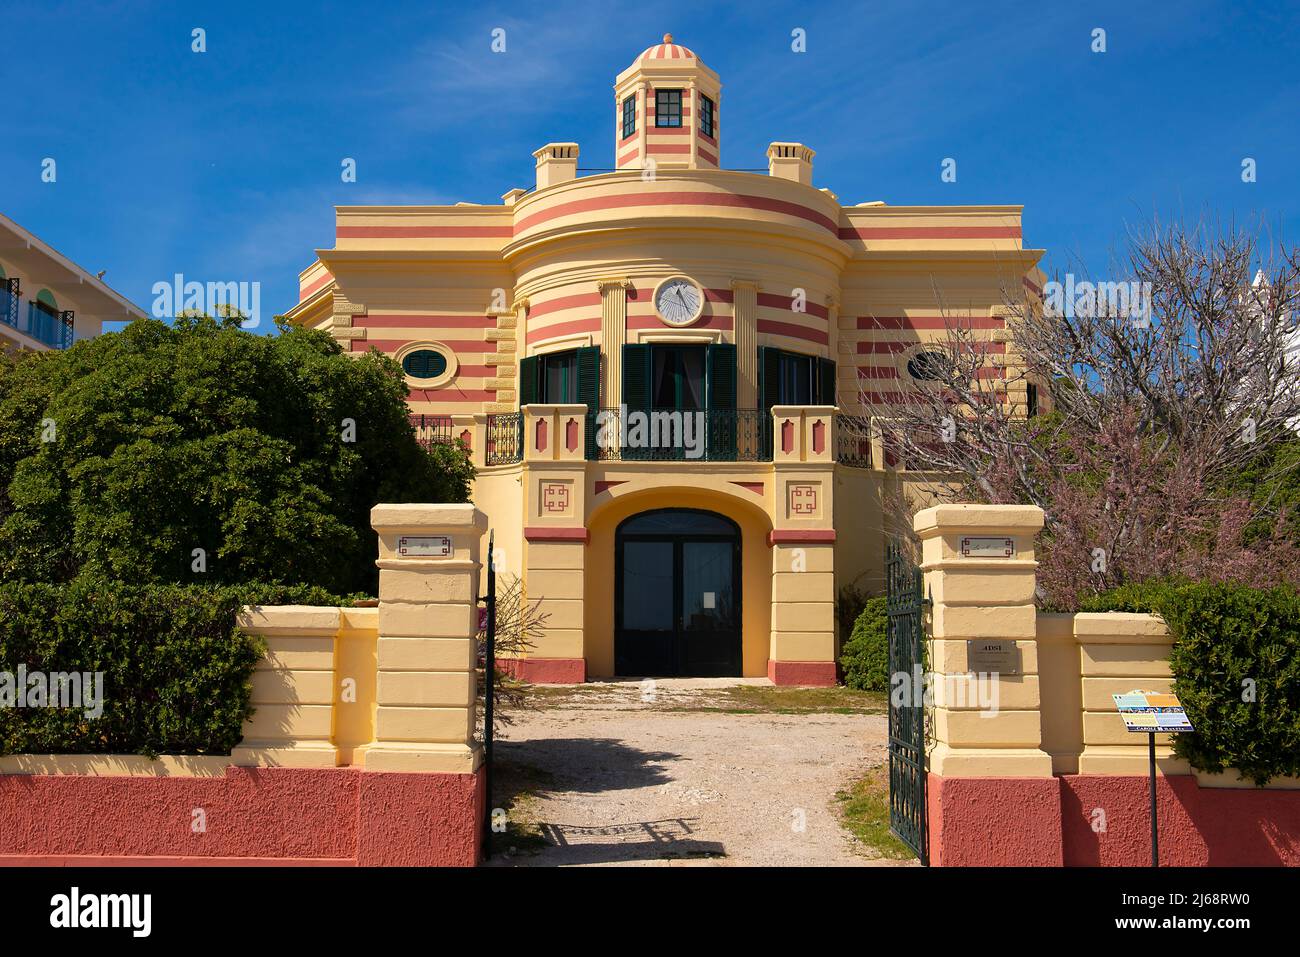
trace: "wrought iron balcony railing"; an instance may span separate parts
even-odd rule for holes
[[[622,406],[587,413],[584,440],[588,461],[657,462],[768,462],[773,460],[774,422],[768,410],[630,410]],[[485,466],[512,464],[522,460],[524,445],[524,412],[487,415]],[[837,415],[835,459],[841,465],[857,468],[873,468],[871,417]]]
[[[522,457],[523,441],[523,412],[488,414],[486,422],[485,466],[509,464],[520,461]]]
[[[16,329],[19,324],[19,308],[21,300],[20,280],[15,277],[0,281],[0,321]]]
[[[757,409],[737,410],[629,410],[625,408],[607,408],[588,414],[588,459],[604,461],[694,461],[727,462],[770,461],[772,457],[772,418],[769,412]]]
[[[840,414],[836,420],[836,461],[843,465],[856,468],[872,468],[871,418],[867,416]]]
[[[453,433],[453,420],[451,416],[445,415],[430,415],[416,414],[409,417],[410,422],[416,433],[417,441],[426,448],[441,444],[453,444],[455,440]]]
[[[0,321],[22,333],[44,344],[57,349],[71,348],[74,336],[73,330],[74,316],[72,311],[59,312],[40,301],[29,301],[25,315],[19,308],[18,287],[16,278],[0,284]]]

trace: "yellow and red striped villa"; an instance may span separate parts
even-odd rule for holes
[[[377,348],[399,360],[407,375],[412,416],[428,440],[463,440],[479,469],[473,500],[490,518],[500,573],[518,575],[545,617],[543,636],[515,668],[531,680],[563,682],[619,675],[767,675],[777,683],[824,684],[836,680],[836,595],[847,584],[881,586],[885,491],[908,477],[863,422],[909,388],[926,363],[915,361],[954,319],[986,335],[990,364],[1006,363],[1006,290],[1027,283],[1043,251],[1023,248],[1020,206],[896,207],[876,200],[846,206],[832,190],[813,186],[813,149],[796,142],[772,142],[765,174],[724,168],[722,82],[695,52],[665,35],[614,80],[612,167],[580,171],[578,143],[548,143],[535,152],[536,183],[505,192],[499,205],[337,207],[335,239],[300,276],[300,300],[287,314],[294,323],[328,331],[354,354]],[[1023,383],[1007,384],[1011,401],[1034,402]]]

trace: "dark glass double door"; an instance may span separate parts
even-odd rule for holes
[[[741,675],[740,583],[740,531],[726,519],[710,513],[668,509],[636,516],[621,525],[616,542],[616,606],[615,671],[620,676],[737,676]]]

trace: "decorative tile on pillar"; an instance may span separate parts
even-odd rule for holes
[[[571,481],[547,480],[540,480],[539,485],[539,515],[543,517],[564,517],[572,515],[572,485]]]
[[[798,483],[792,482],[787,484],[787,517],[792,519],[803,518],[817,518],[821,516],[820,492],[820,483]]]

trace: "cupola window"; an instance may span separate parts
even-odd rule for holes
[[[682,127],[682,113],[681,90],[656,90],[656,112],[655,123],[656,127]]]
[[[633,134],[636,129],[636,120],[635,95],[624,98],[622,105],[622,130],[621,135],[624,139]]]
[[[700,111],[699,128],[701,133],[710,137],[715,137],[714,122],[715,104],[709,97],[701,95],[700,100]]]

